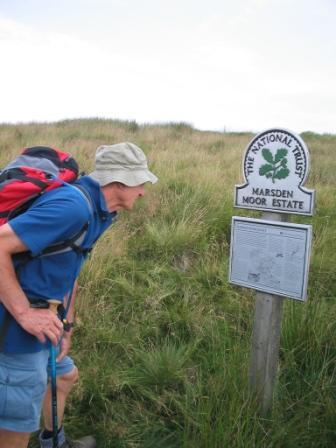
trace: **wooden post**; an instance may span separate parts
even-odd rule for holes
[[[273,395],[273,391],[277,375],[279,354],[283,298],[279,296],[261,292],[256,292],[256,298],[255,315],[253,332],[252,337],[252,344],[249,375],[249,382],[252,389],[256,394],[260,407],[261,414],[265,416],[272,407]],[[270,212],[262,214],[262,219],[276,221],[287,221],[287,215],[283,214]]]

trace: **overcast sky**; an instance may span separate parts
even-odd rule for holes
[[[0,122],[54,121],[68,118],[97,117],[135,120],[139,123],[173,122],[185,121],[202,130],[259,131],[275,126],[285,127],[295,132],[310,131],[336,133],[336,0],[0,0]]]

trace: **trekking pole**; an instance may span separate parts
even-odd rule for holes
[[[53,448],[58,448],[58,427],[57,404],[57,394],[56,371],[56,350],[55,346],[51,344],[50,347],[51,369],[51,388],[52,410],[53,437]],[[62,302],[55,300],[49,300],[49,309],[57,315],[57,307]]]

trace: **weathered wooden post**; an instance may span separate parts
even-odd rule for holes
[[[303,301],[306,297],[311,238],[311,226],[305,225],[291,224],[287,222],[288,214],[312,215],[314,207],[314,191],[303,187],[309,168],[309,151],[300,137],[286,130],[277,128],[265,131],[255,137],[247,147],[243,164],[243,172],[247,183],[236,186],[235,207],[264,211],[260,219],[233,217],[232,224],[230,267],[230,282],[257,290],[249,374],[249,383],[259,402],[261,414],[265,415],[271,408],[278,367],[283,299],[289,297]]]
[[[251,347],[249,375],[249,381],[250,385],[257,395],[259,402],[262,415],[265,415],[271,407],[274,387],[277,375],[280,344],[283,297],[261,292],[256,292],[256,298],[254,324]],[[288,214],[264,212],[261,218],[265,220],[282,221],[287,221]]]

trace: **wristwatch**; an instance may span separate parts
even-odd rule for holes
[[[70,332],[71,330],[74,326],[74,322],[68,322],[65,318],[63,321],[63,328],[65,332]]]

